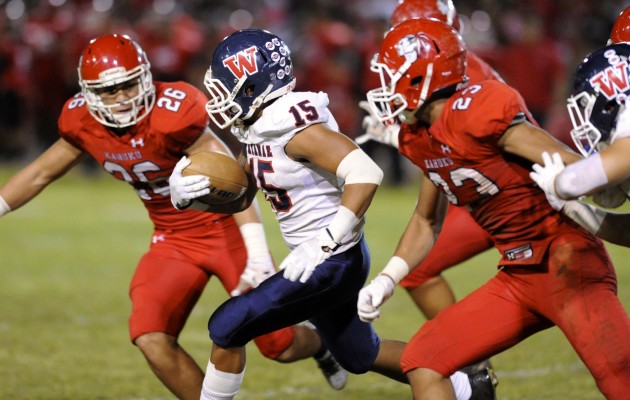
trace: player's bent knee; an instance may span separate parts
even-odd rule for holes
[[[337,359],[338,363],[346,370],[350,373],[359,375],[366,373],[370,371],[373,363],[363,362],[360,361],[366,361],[367,360],[351,359],[352,360],[344,359]]]

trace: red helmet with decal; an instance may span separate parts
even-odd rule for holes
[[[79,83],[91,114],[96,120],[105,125],[117,128],[121,128],[133,125],[148,115],[152,109],[155,102],[155,88],[150,70],[150,65],[145,53],[137,43],[125,35],[109,34],[91,40],[82,53],[78,67]],[[133,94],[120,101],[105,102],[103,98],[108,95],[112,98],[118,90],[128,91]]]
[[[382,86],[367,92],[367,100],[380,121],[389,121],[397,117],[403,122],[414,123],[416,111],[427,102],[442,97],[448,97],[455,91],[465,86],[469,79],[466,73],[466,48],[462,38],[454,28],[440,21],[433,19],[412,19],[398,24],[387,33],[377,54],[372,61],[371,70],[379,74]]]
[[[460,32],[461,26],[459,17],[453,4],[452,0],[400,0],[398,5],[392,14],[389,26],[393,27],[406,20],[418,18],[435,18],[453,27]]]
[[[630,5],[623,10],[617,18],[614,24],[611,32],[609,44],[613,44],[625,42],[630,42]]]

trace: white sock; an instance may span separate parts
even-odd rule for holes
[[[457,399],[458,400],[468,400],[472,395],[472,390],[469,379],[467,374],[458,371],[451,375],[450,377]]]
[[[244,371],[238,374],[229,373],[217,370],[213,364],[209,361],[208,364],[203,382],[201,396],[201,400],[232,400],[239,391],[244,375]]]

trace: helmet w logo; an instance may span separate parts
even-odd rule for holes
[[[224,59],[223,61],[223,65],[228,68],[237,79],[241,79],[245,75],[251,75],[258,72],[258,66],[256,62],[256,55],[257,49],[254,45],[250,47]]]
[[[593,87],[598,87],[600,92],[608,99],[611,100],[619,94],[628,92],[630,89],[630,83],[628,77],[628,66],[626,62],[623,62],[607,68],[591,78],[589,81]]]

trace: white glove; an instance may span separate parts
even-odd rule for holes
[[[399,144],[398,138],[398,134],[400,130],[400,125],[394,123],[387,125],[379,121],[367,101],[360,101],[358,106],[369,113],[365,116],[362,122],[362,127],[365,132],[366,133],[354,139],[357,144],[363,144],[370,140],[371,140],[398,148]]]
[[[339,246],[339,243],[334,242],[330,233],[326,227],[319,232],[317,237],[308,240],[302,243],[294,249],[289,254],[280,265],[280,270],[284,270],[283,277],[293,282],[299,280],[302,284],[311,276],[316,267],[330,257]]]
[[[357,306],[359,318],[364,322],[372,322],[380,316],[380,311],[379,309],[386,300],[394,294],[395,284],[391,278],[385,275],[380,274],[373,279],[370,284],[361,289],[359,293]]]
[[[557,198],[558,196],[555,189],[555,177],[564,169],[564,165],[558,152],[551,155],[543,151],[542,156],[544,167],[536,163],[532,166],[533,172],[530,172],[530,176],[546,194],[548,193]]]
[[[560,211],[564,208],[568,201],[569,200],[564,200],[557,197],[552,194],[545,192],[546,198],[548,202],[552,207],[555,210]]]
[[[239,279],[239,283],[235,289],[231,291],[230,296],[238,296],[250,288],[255,288],[266,279],[277,272],[272,258],[270,254],[265,255],[267,256],[260,256],[253,258],[248,258],[246,267]]]
[[[180,210],[186,209],[190,206],[194,199],[205,195],[211,192],[209,188],[210,184],[209,180],[206,176],[200,175],[182,176],[182,172],[191,162],[185,155],[176,165],[169,179],[171,201],[174,207]]]

